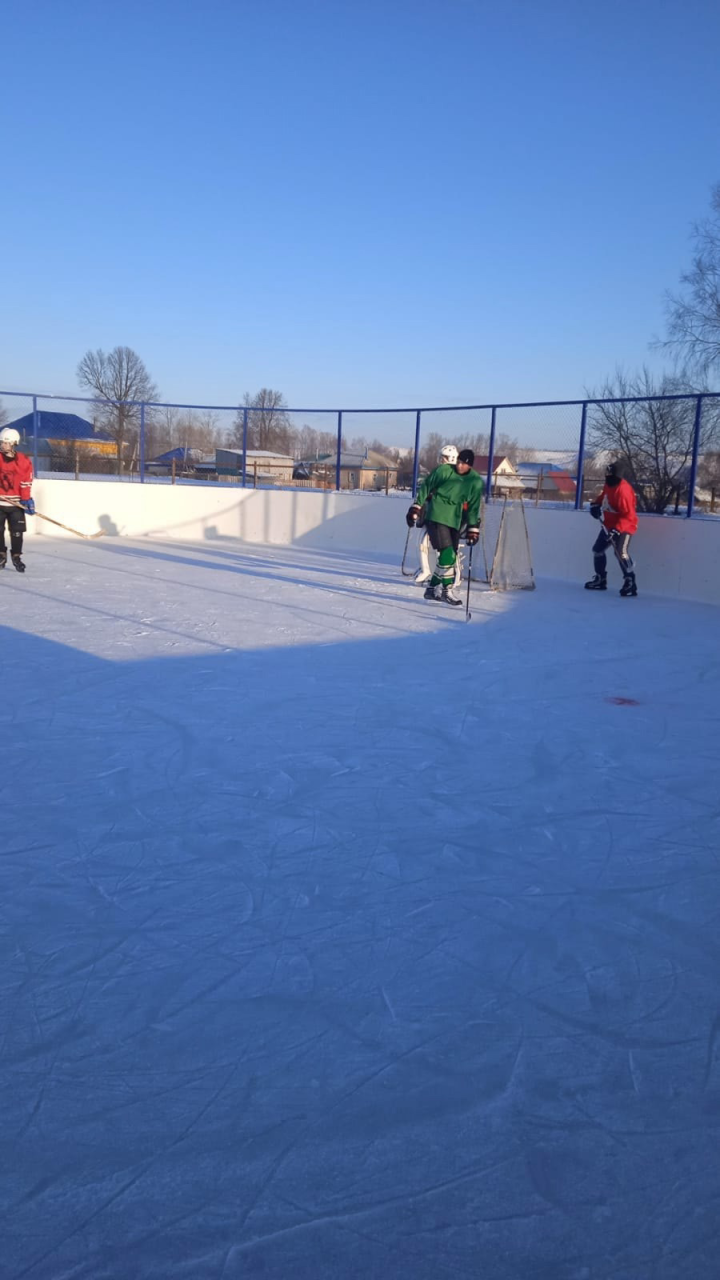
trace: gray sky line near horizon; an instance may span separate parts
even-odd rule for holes
[[[501,7],[478,0],[369,0],[365,3],[163,0],[97,6],[86,0],[13,0],[4,10],[5,64],[3,245],[0,386],[77,395],[75,367],[86,349],[126,344],[140,352],[165,400],[232,404],[265,385],[281,390],[289,404],[334,408],[580,398],[616,368],[664,364],[647,344],[663,330],[663,295],[691,260],[691,224],[706,214],[711,185],[720,178],[719,6],[700,0],[639,0],[635,3],[509,0]],[[550,428],[564,438],[572,423],[526,423],[533,436]]]

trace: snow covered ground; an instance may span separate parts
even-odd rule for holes
[[[0,1275],[6,1280],[336,1280],[443,1280],[708,1280],[718,1274],[720,1055],[718,612],[706,606],[617,598],[546,583],[534,594],[494,597],[474,587],[473,622],[424,601],[393,564],[285,548],[39,540],[27,544],[27,575],[1,574],[4,769],[2,780],[0,1094],[2,1147]]]

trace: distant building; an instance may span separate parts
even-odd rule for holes
[[[112,458],[117,457],[117,445],[110,434],[94,428],[92,423],[75,414],[43,410],[38,410],[37,454],[40,466],[46,470],[71,470],[78,458],[85,463],[89,456]],[[33,414],[29,413],[5,425],[18,431],[21,438],[21,450],[32,457],[35,451],[34,422]]]
[[[555,464],[546,462],[523,462],[517,463],[517,475],[523,485],[523,495],[527,500],[564,501],[575,500],[576,484],[574,477],[565,469]]]
[[[203,452],[189,447],[176,447],[161,454],[146,463],[146,467],[151,473],[159,476],[174,474],[183,475],[194,474],[198,464],[202,462]]]
[[[378,491],[387,488],[396,488],[398,480],[398,465],[385,455],[371,450],[367,450],[361,453],[342,452],[340,456],[340,489],[351,490]],[[334,489],[336,481],[336,454],[328,454],[318,458],[302,460],[296,464],[296,470],[301,468],[320,486]]]
[[[525,461],[542,463],[547,466],[552,465],[569,470],[572,474],[577,464],[577,450],[537,450],[523,447],[521,451],[522,455],[522,461],[518,462],[518,467],[524,466]]]
[[[248,449],[246,461],[246,473],[247,479],[263,485],[272,484],[289,484],[292,480],[295,463],[291,456],[270,451]],[[216,451],[215,464],[200,464],[199,470],[206,471],[210,469],[217,473],[219,478],[224,479],[242,476],[243,466],[243,454],[242,449],[217,448]]]
[[[521,481],[517,478],[516,470],[513,464],[507,456],[502,455],[493,457],[492,486],[492,496],[516,496],[521,494],[523,486]],[[474,468],[486,482],[487,480],[489,455],[475,455]]]

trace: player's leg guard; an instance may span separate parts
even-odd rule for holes
[[[602,529],[593,545],[593,557],[595,574],[602,579],[606,579],[607,575],[607,560],[606,551],[611,542],[610,536],[607,530]]]
[[[12,557],[16,557],[21,555],[23,547],[23,536],[26,529],[26,519],[24,510],[20,507],[14,507],[7,512],[7,520],[10,532],[11,552]]]
[[[418,551],[420,566],[415,576],[414,581],[419,584],[427,582],[431,576],[431,571],[429,554],[431,545],[429,536],[426,531],[419,545]]]

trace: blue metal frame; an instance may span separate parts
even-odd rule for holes
[[[601,397],[586,400],[580,399],[528,402],[513,402],[460,405],[422,406],[421,412],[462,412],[501,409],[580,406],[584,404],[656,402],[674,400],[695,400],[698,393],[673,393],[647,396]],[[102,403],[115,404],[123,403],[131,407],[139,407],[142,402],[149,408],[172,408],[237,412],[238,405],[226,405],[171,402],[143,402],[133,400],[121,401],[108,399]],[[37,393],[12,391],[0,389],[0,396],[9,396],[28,399],[35,395],[40,399],[88,403],[98,403],[97,398],[49,393]],[[418,407],[414,405],[402,407],[343,409],[342,413],[369,414],[416,413]],[[282,412],[300,414],[337,414],[337,409],[288,407]],[[702,392],[703,399],[720,398],[720,392]]]
[[[242,487],[246,487],[247,471],[247,447],[248,425],[248,420],[249,416],[247,406],[243,411],[243,450],[242,473]]]
[[[576,474],[576,481],[575,510],[580,510],[582,506],[584,459],[587,418],[588,402],[584,402],[582,406],[579,447]]]
[[[145,478],[145,449],[146,445],[145,436],[145,405],[143,402],[140,407],[140,450],[139,454],[140,468],[140,482],[144,484]]]
[[[703,403],[704,395],[698,395],[696,405],[694,422],[693,445],[688,497],[687,508],[687,518],[691,518],[694,510],[700,441]]]
[[[418,490],[420,455],[421,422],[422,410],[418,409],[416,412],[416,418],[413,465],[412,484],[412,497],[414,498]]]
[[[337,446],[336,469],[336,490],[340,492],[341,486],[341,462],[342,440],[342,425],[343,411],[338,411],[337,420]]]
[[[38,398],[35,394],[32,398],[33,410],[33,473],[37,476],[38,468],[38,439],[39,417],[37,405]]]
[[[486,500],[492,499],[492,484],[496,429],[496,419],[498,406],[491,406],[491,423],[488,457]]]

